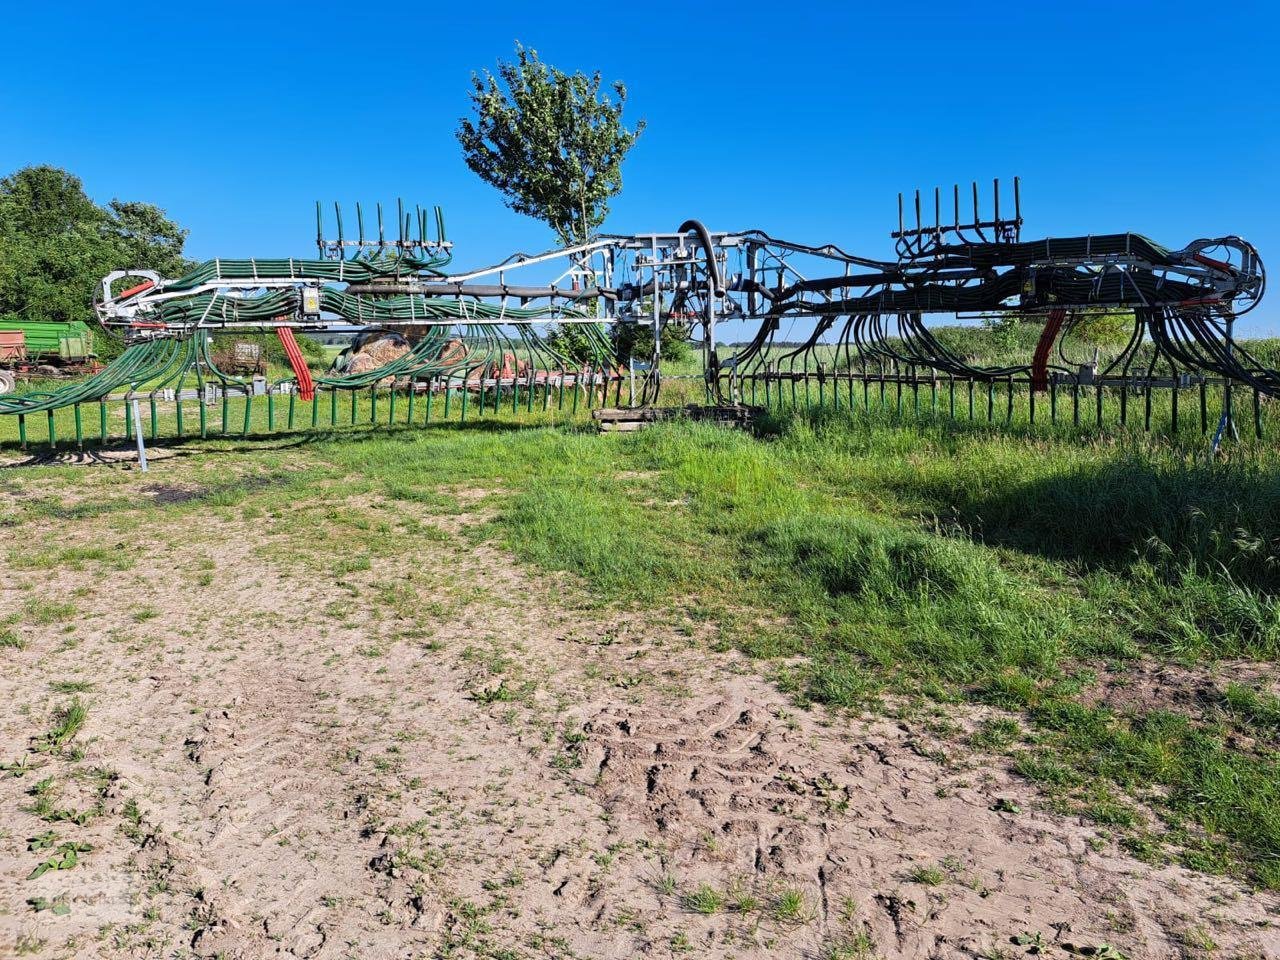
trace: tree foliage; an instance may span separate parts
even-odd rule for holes
[[[648,321],[636,323],[614,323],[611,334],[619,358],[634,357],[637,361],[646,362],[650,360],[653,352],[653,327]],[[691,351],[689,344],[690,331],[688,327],[674,323],[666,325],[661,333],[660,359],[671,362],[679,362],[687,358]]]
[[[1101,308],[1091,308],[1082,311],[1072,330],[1073,338],[1085,343],[1103,346],[1122,346],[1129,341],[1133,333],[1135,321],[1132,310]]]
[[[1089,306],[1076,312],[1070,334],[1070,343],[1092,347],[1120,347],[1129,341],[1134,329],[1133,310]],[[983,324],[991,333],[993,343],[1002,350],[1014,351],[1027,346],[1034,347],[1045,322],[1041,320],[1027,320],[1015,313],[984,318]]]
[[[190,267],[182,252],[187,232],[166,217],[163,211],[149,203],[113,201],[103,208],[87,197],[80,178],[53,166],[31,166],[0,179],[0,315],[9,314],[32,320],[67,321],[92,319],[92,299],[102,277],[111,270],[125,267],[155,270],[166,276],[179,276]]]
[[[535,51],[517,44],[515,62],[499,61],[497,74],[473,75],[471,96],[475,119],[462,118],[456,134],[470,169],[504,194],[511,209],[548,223],[565,246],[584,242],[606,219],[609,200],[622,189],[621,162],[644,128],[643,120],[631,131],[621,121],[627,94],[621,81],[611,85],[616,101],[603,92],[601,75],[567,74],[541,61]]]
[[[598,347],[593,344],[582,324],[556,324],[549,329],[546,335],[546,341],[549,347],[564,357],[579,363],[586,364],[598,359]]]

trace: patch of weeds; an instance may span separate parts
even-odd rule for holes
[[[66,893],[51,899],[42,897],[29,898],[26,902],[36,913],[47,911],[56,916],[65,916],[71,914],[71,908],[66,898]]]
[[[875,955],[876,943],[868,925],[859,922],[859,910],[856,902],[851,897],[844,897],[839,903],[835,918],[838,922],[839,929],[824,946],[821,956],[823,960],[868,960]]]
[[[1120,841],[1121,847],[1138,859],[1144,862],[1157,865],[1167,863],[1169,859],[1163,843],[1160,838],[1144,831],[1140,831],[1134,834],[1123,837]]]
[[[49,830],[36,836],[28,838],[28,851],[35,852],[48,849],[52,849],[56,844],[58,840],[58,834],[54,830]]]
[[[0,630],[0,649],[8,648],[21,650],[26,648],[26,642],[11,629],[5,628]]]
[[[797,925],[809,922],[813,917],[813,911],[804,893],[796,888],[785,888],[775,895],[770,905],[770,915],[776,922],[786,925]]]
[[[1118,827],[1127,829],[1136,827],[1141,821],[1134,807],[1117,799],[1111,792],[1102,785],[1099,785],[1088,793],[1080,811],[1083,815],[1102,825]]]
[[[371,558],[367,555],[358,555],[342,558],[332,566],[331,571],[334,577],[339,577],[353,572],[368,571],[372,569]]]
[[[563,736],[564,748],[553,757],[551,763],[552,767],[561,771],[566,771],[580,768],[584,762],[581,749],[581,745],[587,740],[587,735],[581,731],[566,731]]]
[[[1078,783],[1078,778],[1074,771],[1067,767],[1051,754],[1046,751],[1025,751],[1016,757],[1013,767],[1014,771],[1024,777],[1040,784],[1055,787],[1068,787]]]
[[[62,549],[23,554],[15,553],[10,555],[10,564],[13,569],[30,570],[51,570],[59,567],[74,571],[82,571],[91,563],[103,565],[115,570],[129,570],[134,564],[134,559],[128,551],[101,547],[70,547]]]
[[[869,930],[861,929],[848,933],[839,935],[823,947],[822,960],[865,960],[875,955],[876,942]]]
[[[472,691],[472,698],[478,703],[487,705],[499,702],[508,702],[517,699],[516,691],[509,687],[504,679],[495,686]]]
[[[29,754],[25,754],[16,761],[11,763],[0,763],[0,773],[6,773],[16,778],[20,778],[33,770],[40,768],[43,764],[33,765]]]
[[[664,896],[672,896],[675,892],[677,888],[677,881],[674,875],[664,871],[654,882],[654,889],[660,894]]]
[[[43,736],[43,743],[48,748],[56,749],[65,746],[79,733],[87,719],[87,707],[78,696],[55,713],[53,727]]]
[[[122,812],[124,822],[122,829],[127,837],[136,842],[142,837],[142,824],[143,816],[136,799],[131,797],[125,802]]]
[[[1106,943],[1095,945],[1078,945],[1066,941],[1060,946],[1071,956],[1091,958],[1091,960],[1129,960],[1123,953],[1111,945]]]
[[[729,886],[725,893],[726,905],[729,910],[740,914],[753,913],[763,908],[763,901],[745,885],[741,880],[735,879]]]
[[[946,879],[946,873],[939,866],[916,865],[906,874],[908,881],[928,886],[940,886]]]
[[[1263,690],[1256,690],[1234,683],[1228,685],[1221,695],[1221,703],[1228,716],[1242,726],[1249,730],[1273,734],[1280,733],[1280,697]]]
[[[709,884],[703,883],[682,898],[682,905],[690,911],[706,915],[712,915],[720,911],[725,905],[726,900],[725,895]]]
[[[854,709],[867,707],[875,703],[875,697],[881,685],[879,680],[864,666],[845,654],[834,654],[815,662],[809,669],[804,692],[807,700],[832,706]]]
[[[1033,955],[1039,955],[1052,946],[1040,931],[1025,931],[1010,938],[1010,942],[1017,946],[1026,948],[1026,952]]]
[[[525,880],[524,876],[519,871],[511,870],[501,877],[487,878],[482,882],[482,889],[491,892],[507,888],[514,888],[523,884]]]
[[[94,816],[96,811],[76,811],[56,806],[60,795],[60,791],[53,777],[47,777],[34,785],[29,792],[34,799],[30,812],[46,822],[70,822],[84,827]]]
[[[1021,735],[1021,727],[1017,721],[1011,718],[1001,717],[984,719],[968,740],[974,748],[990,751],[1002,751],[1018,741]]]
[[[54,681],[50,683],[50,689],[57,693],[65,694],[84,693],[92,691],[94,687],[93,682],[83,681]]]
[[[1208,928],[1202,925],[1197,925],[1186,928],[1179,933],[1177,938],[1181,941],[1182,945],[1196,955],[1207,956],[1214,954],[1218,949],[1218,944],[1213,938]]]
[[[1169,839],[1181,846],[1178,857],[1182,863],[1192,869],[1210,873],[1233,873],[1234,857],[1230,844],[1206,836],[1190,835],[1184,830],[1170,831]]]
[[[24,617],[28,622],[39,625],[48,625],[65,622],[73,618],[77,614],[73,603],[39,599],[28,600],[24,605]]]
[[[18,936],[15,945],[15,951],[17,955],[22,956],[35,954],[42,951],[47,941],[30,934],[23,933]]]
[[[79,863],[81,854],[91,852],[93,848],[89,843],[75,841],[69,841],[58,844],[53,853],[35,867],[27,879],[35,879],[52,870],[60,871],[74,869]]]
[[[636,933],[643,933],[646,927],[645,921],[639,912],[630,908],[623,908],[617,912],[613,922],[618,926]]]

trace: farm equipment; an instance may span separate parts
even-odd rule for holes
[[[326,237],[317,204],[317,259],[213,260],[176,279],[144,271],[117,271],[103,280],[99,319],[123,330],[131,346],[96,378],[49,394],[0,402],[0,412],[24,416],[104,399],[120,389],[176,399],[179,433],[183,392],[193,386],[223,403],[223,430],[228,429],[227,398],[243,398],[243,432],[250,430],[252,396],[266,392],[270,430],[274,395],[288,395],[288,427],[296,421],[295,389],[304,379],[317,393],[308,410],[312,426],[336,426],[339,394],[349,394],[354,422],[357,391],[369,391],[370,418],[376,420],[379,392],[412,423],[416,395],[434,397],[480,415],[506,404],[516,411],[580,401],[644,409],[660,403],[662,338],[669,327],[693,325],[701,345],[706,403],[716,408],[792,404],[869,405],[909,395],[918,410],[921,390],[955,416],[958,391],[974,418],[974,392],[986,389],[987,419],[995,421],[997,387],[1027,401],[1034,422],[1037,395],[1048,394],[1050,420],[1065,417],[1068,398],[1074,424],[1093,395],[1101,426],[1104,394],[1119,400],[1120,422],[1128,422],[1131,397],[1143,400],[1149,428],[1152,391],[1171,391],[1176,431],[1179,391],[1199,396],[1201,430],[1208,430],[1207,390],[1220,387],[1223,399],[1218,437],[1235,430],[1232,391],[1251,391],[1259,432],[1262,399],[1280,394],[1280,377],[1234,340],[1234,320],[1260,301],[1266,284],[1258,251],[1237,236],[1200,240],[1172,250],[1134,232],[1023,241],[1020,188],[1015,178],[1012,209],[1002,215],[999,181],[993,184],[990,213],[981,211],[976,183],[970,212],[955,187],[946,219],[941,191],[934,191],[932,218],[924,218],[918,191],[910,223],[900,194],[892,260],[861,257],[830,244],[818,246],[778,239],[758,230],[714,234],[692,219],[670,233],[606,234],[580,245],[533,256],[518,254],[490,267],[449,274],[452,251],[437,207],[435,236],[428,236],[428,212],[399,209],[389,241],[379,206],[377,236],[367,236],[358,204],[356,238],[345,236],[341,209],[335,205],[337,237]],[[209,338],[244,331],[318,331],[352,326],[400,331],[408,342],[376,368],[311,375],[297,356],[293,377],[257,389],[219,364]],[[935,336],[925,318],[941,315],[968,322],[1006,316],[1041,325],[1041,340],[1030,363],[995,367],[972,363]],[[1082,319],[1099,310],[1124,313],[1132,331],[1120,354],[1099,368],[1069,358],[1063,346]],[[610,330],[647,327],[650,356],[621,356]],[[574,354],[564,349],[565,329],[576,330]]]
[[[249,375],[262,374],[265,369],[265,357],[261,346],[257,343],[240,340],[235,340],[223,347],[220,343],[214,351],[213,358],[218,367],[229,373],[239,375]]]
[[[33,321],[10,317],[0,317],[0,393],[12,392],[19,377],[33,376],[54,378],[82,373],[94,363],[93,335],[88,325],[82,322]]]

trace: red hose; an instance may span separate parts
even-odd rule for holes
[[[124,299],[149,289],[155,285],[154,281],[149,280],[122,291],[116,297],[117,300]]]
[[[315,388],[312,376],[298,345],[292,328],[281,326],[276,328],[276,332],[288,358],[293,372],[297,380],[299,396],[303,401],[311,402],[314,398]]]
[[[1054,344],[1066,315],[1066,309],[1059,307],[1050,310],[1043,330],[1034,354],[1031,378],[1032,391],[1041,392],[1047,389],[1048,377],[1048,360]]]

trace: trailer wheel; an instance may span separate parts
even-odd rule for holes
[[[12,393],[16,385],[16,377],[12,371],[0,370],[0,394]]]

